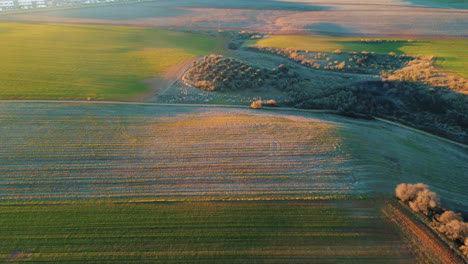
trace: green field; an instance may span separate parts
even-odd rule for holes
[[[0,26],[0,47],[2,51],[0,55],[0,67],[2,71],[2,77],[0,81],[0,99],[88,99],[128,99],[149,89],[141,80],[156,76],[165,71],[167,67],[180,63],[188,59],[220,50],[222,40],[190,34],[156,29],[121,27],[65,25],[42,25],[3,23]]]
[[[226,201],[172,202],[140,202],[92,200],[82,201],[42,202],[0,202],[0,260],[38,262],[90,263],[119,262],[168,263],[285,263],[408,263],[415,262],[401,237],[388,221],[384,220],[375,202],[358,200],[340,201]]]
[[[0,176],[0,261],[43,263],[108,263],[112,262],[177,263],[419,263],[400,233],[381,212],[384,208],[380,196],[391,197],[396,184],[403,182],[424,182],[443,197],[446,204],[466,211],[466,189],[462,183],[467,170],[466,149],[417,132],[381,123],[307,112],[197,107],[91,103],[4,103],[0,104]],[[451,177],[442,177],[449,166]]]
[[[279,35],[257,41],[254,45],[266,47],[289,48],[303,50],[307,50],[329,52],[339,49],[345,51],[365,51],[379,53],[385,53],[394,52],[398,54],[419,55],[431,55],[437,57],[436,65],[446,70],[460,75],[464,77],[468,77],[468,44],[468,40],[447,40],[443,39],[437,40],[420,40],[410,41],[404,40],[376,42],[371,41],[367,42],[357,38],[328,37],[306,36],[289,36]]]

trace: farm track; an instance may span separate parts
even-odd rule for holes
[[[452,264],[462,264],[466,263],[458,254],[429,227],[423,221],[419,219],[400,204],[395,201],[387,201],[383,212],[389,219],[400,227],[412,249],[413,252],[419,259],[418,263],[429,263]]]

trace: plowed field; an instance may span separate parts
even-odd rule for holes
[[[4,200],[44,198],[135,197],[167,198],[199,196],[257,197],[268,198],[288,197],[303,198],[346,197],[376,192],[391,195],[395,186],[402,182],[424,182],[443,197],[446,204],[458,210],[467,210],[466,200],[467,190],[466,175],[468,160],[467,149],[415,131],[374,121],[362,121],[304,112],[238,110],[221,108],[182,107],[130,105],[4,103],[0,105],[0,123],[2,148],[0,154],[0,198]]]

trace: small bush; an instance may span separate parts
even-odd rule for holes
[[[468,237],[467,237],[464,242],[464,245],[460,247],[461,250],[463,254],[467,257],[468,257]]]
[[[263,103],[262,100],[256,100],[258,101],[253,101],[250,106],[251,106],[251,108],[255,109],[259,109],[263,107]]]

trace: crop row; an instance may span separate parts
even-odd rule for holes
[[[90,114],[80,108],[70,107],[63,113],[50,110],[33,114],[19,122],[22,117],[21,111],[7,114],[15,109],[3,109],[0,140],[3,144],[0,164],[2,199],[12,199],[85,197],[160,196],[269,194],[274,195],[296,195],[305,196],[350,195],[353,190],[353,180],[346,164],[346,155],[340,149],[340,142],[333,124],[321,121],[299,122],[269,115],[261,116],[245,112],[219,113],[213,111],[170,117],[139,116],[135,117],[103,114]]]
[[[331,262],[336,263],[393,263],[397,261],[411,264],[412,256],[393,228],[382,228],[384,224],[378,210],[368,201],[271,201],[211,202],[167,202],[157,203],[83,200],[83,201],[53,203],[33,202],[0,203],[0,236],[0,260],[61,261],[92,261],[96,262],[141,261],[168,263],[183,261],[193,263],[219,263],[224,261],[250,263],[266,262],[315,263]]]

